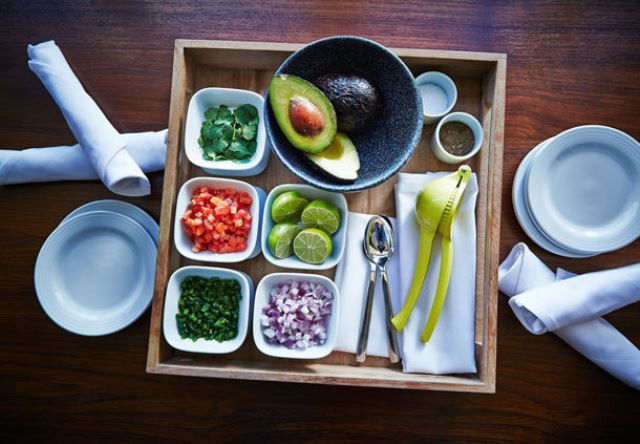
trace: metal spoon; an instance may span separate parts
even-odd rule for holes
[[[384,216],[374,216],[369,221],[364,232],[363,251],[370,263],[370,274],[365,304],[363,312],[355,359],[359,362],[364,362],[366,358],[366,351],[377,275],[379,269],[382,279],[385,309],[385,321],[389,358],[392,363],[397,363],[399,359],[396,333],[391,323],[393,312],[387,274],[385,268],[387,263],[394,251],[392,226],[388,218]]]

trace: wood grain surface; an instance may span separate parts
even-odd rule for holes
[[[640,396],[590,363],[553,335],[531,336],[520,326],[501,295],[498,322],[497,392],[494,396],[220,380],[145,374],[149,313],[125,330],[108,337],[88,338],[71,335],[55,326],[40,309],[34,293],[32,275],[36,255],[45,238],[68,212],[87,201],[114,196],[98,183],[80,182],[0,188],[0,429],[4,442],[62,441],[67,442],[203,441],[210,442],[463,442],[632,442],[640,416]],[[501,250],[503,258],[515,242],[528,240],[515,220],[510,197],[513,175],[521,159],[535,144],[569,127],[590,123],[614,126],[640,139],[640,9],[636,2],[492,2],[345,1],[219,2],[206,1],[150,2],[118,1],[102,2],[32,0],[0,2],[0,148],[14,148],[71,144],[74,140],[55,104],[26,64],[26,44],[55,38],[86,88],[121,132],[165,128],[168,118],[173,48],[175,38],[301,42],[336,34],[354,34],[372,38],[388,46],[502,52],[508,55]],[[634,263],[640,259],[640,241],[620,251],[583,261],[560,258],[532,247],[550,266],[584,272]],[[640,308],[636,303],[606,317],[635,343],[640,344]],[[152,196],[129,200],[158,217],[163,174],[152,174]]]

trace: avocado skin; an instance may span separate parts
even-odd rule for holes
[[[362,130],[373,121],[379,104],[379,95],[376,89],[364,78],[351,74],[330,74],[319,77],[315,82],[316,86],[327,96],[332,103],[337,114],[338,126],[338,131],[350,132]]]

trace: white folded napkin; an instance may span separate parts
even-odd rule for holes
[[[60,108],[70,128],[99,177],[112,192],[129,196],[142,196],[150,193],[150,185],[147,178],[125,148],[125,139],[117,132],[97,105],[84,89],[68,64],[59,48],[53,40],[36,45],[28,45],[29,67],[40,79]]]
[[[509,304],[521,323],[532,333],[538,335],[577,323],[589,320],[609,313],[636,301],[640,300],[640,263],[616,269],[586,274],[540,286],[519,294],[510,299]]]
[[[79,144],[78,145],[41,148],[33,148],[21,150],[0,150],[0,185],[5,185],[35,182],[47,182],[69,180],[94,180],[99,178],[96,172]],[[166,154],[166,145],[167,129],[163,131],[122,134],[128,152],[143,171],[148,173],[163,170]]]
[[[370,265],[363,252],[363,239],[366,226],[372,215],[350,212],[348,218],[345,250],[343,258],[336,269],[335,282],[340,291],[340,312],[339,333],[336,346],[336,350],[355,354],[358,339],[370,270]],[[386,334],[384,302],[382,290],[381,278],[378,277],[374,299],[367,348],[367,356],[388,357],[388,352]],[[392,305],[395,311],[399,310],[400,290],[398,250],[394,252],[387,264],[386,269],[391,290]],[[395,218],[390,218],[394,227],[396,223]],[[393,234],[397,237],[396,230]]]
[[[576,276],[563,270],[555,274],[531,252],[524,243],[517,243],[499,268],[499,286],[501,291],[511,298],[510,303],[518,318],[528,330],[537,332],[552,331],[568,344],[604,370],[632,387],[640,390],[640,350],[612,325],[598,316],[638,299],[640,291],[640,272],[637,264],[619,269]]]
[[[474,173],[468,184],[455,221],[453,233],[453,265],[446,299],[433,335],[428,343],[421,342],[420,337],[426,323],[437,285],[441,256],[441,238],[438,234],[434,239],[429,267],[420,297],[400,338],[404,372],[440,374],[476,372],[474,349],[474,321],[476,266],[476,244],[475,205],[478,189],[476,177]],[[450,173],[401,174],[396,187],[397,230],[399,239],[400,276],[401,286],[400,301],[404,301],[409,290],[414,272],[418,246],[419,228],[415,218],[415,204],[417,194],[426,183]],[[396,312],[402,306],[398,302]]]

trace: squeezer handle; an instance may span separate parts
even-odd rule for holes
[[[424,342],[428,342],[434,331],[446,297],[451,274],[453,255],[453,242],[448,236],[442,236],[442,250],[441,265],[436,292],[434,298],[427,322],[420,339]]]
[[[435,235],[435,231],[425,229],[421,228],[419,237],[418,254],[413,279],[409,292],[401,309],[396,316],[391,319],[391,323],[400,333],[405,326],[413,310],[421,292],[422,286],[425,279],[430,259],[432,242]]]

